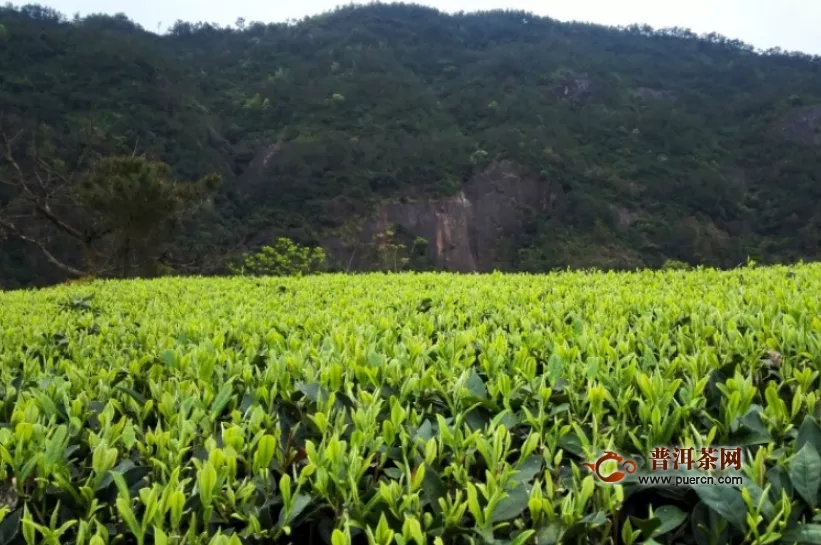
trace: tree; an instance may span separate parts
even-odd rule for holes
[[[420,269],[426,266],[426,255],[429,244],[427,240],[420,236],[414,237],[410,248],[404,243],[393,225],[389,225],[383,230],[375,233],[372,238],[372,245],[381,270],[399,272],[410,266]]]
[[[99,158],[87,164],[86,157],[92,154],[86,150],[70,166],[55,156],[41,131],[31,131],[31,139],[25,139],[26,130],[20,129],[11,136],[0,126],[2,150],[0,169],[0,234],[24,241],[38,248],[50,263],[72,276],[98,276],[113,272],[117,268],[124,277],[130,275],[132,260],[136,258],[140,274],[151,275],[156,273],[157,257],[180,219],[209,197],[221,180],[217,175],[209,175],[196,182],[179,182],[171,179],[171,168],[166,164],[135,155]],[[80,248],[81,264],[66,243],[70,240]]]
[[[383,270],[398,272],[407,264],[409,260],[404,254],[407,248],[396,236],[396,232],[394,226],[388,226],[383,230],[378,232],[373,235],[373,242],[376,252],[380,268]]]
[[[216,190],[221,178],[214,174],[208,175],[195,182],[180,182],[172,179],[169,165],[140,156],[115,156],[101,159],[95,163],[79,185],[77,193],[81,206],[99,218],[99,223],[116,236],[122,277],[128,277],[132,262],[135,258],[141,275],[156,275],[157,258],[183,215],[207,199]]]

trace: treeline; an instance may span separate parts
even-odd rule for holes
[[[278,24],[239,21],[231,27],[178,21],[162,36],[145,31],[122,15],[70,19],[40,5],[1,9],[0,111],[51,132],[53,157],[70,161],[82,144],[101,156],[139,155],[168,164],[175,179],[195,180],[214,172],[225,180],[207,208],[181,222],[166,250],[188,266],[177,271],[220,272],[246,254],[283,237],[313,248],[346,222],[327,210],[331,199],[354,203],[362,215],[381,199],[412,195],[433,197],[454,194],[466,180],[496,160],[512,160],[561,190],[562,202],[551,215],[529,214],[526,228],[508,243],[510,269],[535,271],[567,266],[624,268],[661,265],[667,260],[731,267],[752,256],[764,262],[815,259],[821,251],[821,218],[813,205],[821,198],[819,146],[821,130],[821,58],[776,49],[757,51],[748,44],[715,34],[698,36],[686,29],[616,28],[557,21],[514,10],[447,15],[429,8],[404,4],[377,5],[344,8],[315,17]],[[29,247],[11,236],[0,257],[0,276],[6,286],[54,281],[53,269]],[[16,196],[5,189],[0,197],[6,204]]]

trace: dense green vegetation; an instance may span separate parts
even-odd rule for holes
[[[787,267],[529,275],[372,274],[295,277],[173,278],[101,281],[0,294],[0,545],[262,544],[475,545],[619,544],[770,544],[819,543],[819,494],[821,490],[821,404],[818,369],[821,364],[821,265]],[[612,484],[600,483],[585,466],[606,449],[638,461],[644,474],[656,447],[696,448],[718,447],[741,448],[743,486],[639,486],[634,479]]]
[[[516,11],[450,15],[414,5],[376,5],[340,10],[293,24],[246,23],[229,28],[179,22],[162,37],[145,31],[122,16],[94,16],[70,21],[42,6],[0,9],[0,110],[18,124],[41,124],[50,128],[50,153],[69,161],[77,157],[78,146],[92,147],[99,156],[137,152],[168,163],[179,178],[192,180],[216,171],[227,180],[212,207],[189,219],[167,250],[166,266],[184,272],[208,273],[227,269],[243,253],[286,235],[301,244],[318,245],[342,220],[326,211],[329,199],[352,203],[357,215],[366,215],[377,200],[412,195],[449,195],[490,162],[506,158],[526,167],[560,193],[554,212],[529,216],[526,228],[508,241],[508,268],[537,271],[566,266],[660,266],[666,259],[731,267],[752,256],[771,263],[819,257],[821,173],[821,61],[804,55],[760,51],[720,36],[696,36],[686,30],[620,29],[564,23]],[[0,277],[6,286],[51,281],[59,278],[34,247],[12,240],[0,249]],[[64,247],[66,259],[80,259],[79,252]],[[14,197],[0,188],[0,202]]]

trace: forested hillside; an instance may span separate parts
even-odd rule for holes
[[[0,110],[6,137],[27,131],[35,145],[5,148],[23,165],[33,157],[82,172],[86,156],[139,155],[167,163],[179,179],[193,180],[216,172],[223,183],[206,205],[185,216],[158,254],[165,272],[220,273],[243,254],[280,236],[327,248],[337,267],[371,268],[380,262],[362,248],[389,231],[397,246],[410,248],[419,236],[428,242],[418,266],[470,270],[507,269],[539,271],[565,266],[614,268],[657,267],[669,259],[722,267],[734,266],[751,256],[768,263],[818,258],[821,248],[821,58],[759,50],[720,36],[696,36],[684,29],[657,31],[644,26],[621,29],[561,22],[516,11],[450,15],[410,4],[346,8],[291,24],[245,23],[229,28],[179,22],[164,36],[146,32],[121,15],[67,19],[45,7],[0,9]],[[0,227],[0,287],[40,284],[65,278],[36,245]],[[80,262],[81,249],[38,226],[30,226],[63,262]],[[0,220],[21,196],[13,183],[0,187]],[[88,214],[62,203],[82,223]],[[7,156],[0,173],[13,168]]]

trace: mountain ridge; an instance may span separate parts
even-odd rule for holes
[[[766,51],[714,34],[700,37],[684,29],[654,30],[644,25],[620,29],[557,21],[523,12],[499,11],[451,15],[413,4],[373,4],[339,9],[292,24],[247,23],[236,29],[178,22],[166,36],[145,32],[123,17],[95,16],[68,21],[46,7],[0,9],[3,32],[1,110],[46,124],[73,138],[96,142],[102,153],[140,151],[169,163],[180,176],[197,177],[210,170],[222,173],[226,181],[213,209],[188,225],[172,246],[173,253],[198,259],[194,272],[223,270],[226,262],[281,235],[312,245],[327,243],[347,222],[326,212],[329,202],[353,201],[356,221],[366,227],[386,202],[420,194],[431,202],[456,196],[470,180],[498,164],[529,171],[542,184],[561,189],[562,201],[551,213],[524,212],[500,240],[487,234],[469,244],[504,249],[492,268],[535,271],[566,267],[657,267],[669,259],[725,268],[751,257],[774,262],[816,259],[821,253],[821,217],[818,213],[821,133],[821,57]],[[32,251],[7,242],[0,272],[9,285],[53,279]],[[432,229],[422,226],[403,234],[405,246]],[[427,266],[441,267],[430,239]],[[378,259],[361,267],[379,267]]]

